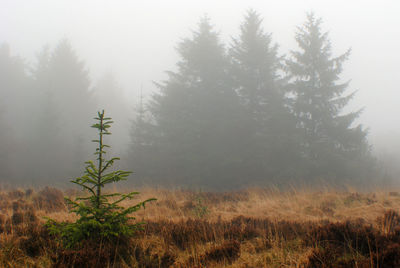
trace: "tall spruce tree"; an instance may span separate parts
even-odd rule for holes
[[[337,57],[333,57],[328,34],[321,31],[321,19],[316,19],[313,13],[308,13],[306,22],[298,30],[295,38],[299,47],[298,51],[292,51],[292,59],[287,61],[287,67],[293,83],[292,85],[294,100],[293,110],[297,118],[297,126],[302,132],[303,137],[302,144],[302,152],[309,164],[306,169],[310,171],[309,175],[313,177],[325,177],[347,179],[364,175],[370,161],[369,146],[366,140],[367,132],[360,125],[355,123],[355,119],[360,115],[361,110],[345,114],[344,109],[356,93],[345,94],[350,82],[340,82],[340,75],[342,71],[343,63],[349,58],[350,50]]]
[[[149,168],[152,177],[159,176],[169,179],[173,178],[187,183],[192,182],[204,184],[211,183],[215,185],[234,174],[234,165],[238,141],[235,135],[237,120],[235,115],[238,105],[237,95],[230,85],[227,72],[228,62],[224,47],[221,43],[217,33],[213,30],[208,18],[203,18],[200,23],[198,29],[191,38],[184,39],[179,45],[178,52],[181,58],[177,65],[178,69],[176,72],[168,72],[169,78],[165,81],[158,84],[160,92],[153,96],[148,106],[148,112],[151,117],[151,122],[148,126],[146,146],[151,152],[149,156],[150,160],[154,164],[153,168]],[[140,172],[141,167],[135,169]]]
[[[295,171],[293,163],[296,155],[295,136],[296,136],[295,121],[289,112],[284,90],[286,81],[281,77],[282,69],[282,57],[278,56],[278,46],[273,43],[271,34],[265,32],[262,27],[262,19],[256,11],[249,9],[240,28],[240,34],[238,38],[234,39],[230,51],[232,61],[231,74],[234,81],[234,86],[240,97],[241,102],[245,114],[243,123],[246,131],[246,145],[243,149],[243,158],[247,165],[245,169],[248,175],[254,180],[258,177],[258,179],[292,177]]]

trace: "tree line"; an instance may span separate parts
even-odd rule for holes
[[[0,110],[0,121],[3,126],[0,132],[0,145],[2,149],[0,153],[0,177],[2,181],[34,184],[38,182],[65,182],[74,177],[80,175],[80,168],[90,155],[91,148],[90,143],[94,133],[90,129],[90,123],[97,110],[101,107],[105,107],[115,114],[124,113],[126,109],[117,93],[121,90],[111,74],[105,74],[94,86],[90,81],[89,72],[84,63],[78,56],[67,39],[63,39],[52,49],[47,45],[37,54],[35,64],[29,64],[22,58],[11,54],[10,48],[6,43],[0,46],[0,85],[1,89]]]
[[[263,29],[261,15],[250,9],[246,14],[237,36],[225,45],[208,18],[202,18],[192,36],[182,40],[177,47],[179,58],[175,71],[168,71],[167,80],[155,83],[158,89],[145,103],[141,101],[130,127],[130,142],[125,145],[125,165],[134,172],[135,181],[173,185],[225,187],[238,187],[253,184],[269,184],[282,185],[298,181],[313,183],[322,179],[335,183],[362,182],[377,175],[377,170],[367,138],[367,130],[355,121],[363,110],[348,112],[347,105],[356,92],[348,92],[349,83],[340,79],[343,65],[350,55],[350,50],[339,56],[333,56],[328,34],[322,31],[321,20],[309,13],[303,25],[298,27],[295,36],[298,48],[287,55],[280,55],[271,34]],[[7,168],[17,170],[23,168],[34,177],[51,177],[74,173],[90,150],[86,146],[89,135],[87,125],[98,105],[90,87],[88,72],[65,39],[52,51],[45,49],[38,55],[37,65],[29,70],[20,58],[11,56],[4,45],[0,50],[0,80],[3,96],[15,98],[16,107],[7,107],[7,101],[3,101],[2,122],[15,125],[17,135],[7,133],[5,126],[0,134],[1,143],[4,148],[0,156],[14,165],[4,165],[2,177],[8,174]],[[110,100],[113,104],[107,113],[114,117],[112,109],[118,109],[122,107],[115,90],[117,83],[109,77],[96,86],[106,92],[103,104]],[[25,161],[24,166],[12,160],[14,154]],[[6,111],[19,110],[25,113],[18,113],[19,119]]]
[[[177,64],[177,71],[168,71],[168,79],[157,84],[159,90],[137,116],[133,127],[131,153],[133,169],[137,172],[137,177],[176,184],[212,185],[227,187],[263,183],[285,184],[300,180],[311,182],[324,179],[339,183],[370,178],[373,173],[374,162],[367,139],[367,130],[355,122],[362,110],[347,113],[343,110],[356,92],[347,93],[349,82],[340,82],[343,63],[349,58],[350,50],[339,56],[333,56],[328,33],[321,32],[321,20],[308,13],[305,23],[297,28],[295,38],[299,48],[286,56],[278,54],[278,45],[273,42],[271,34],[264,31],[261,16],[255,11],[249,10],[240,27],[240,33],[227,45],[223,44],[208,18],[203,18],[191,38],[186,38],[179,44],[177,49],[180,59]]]

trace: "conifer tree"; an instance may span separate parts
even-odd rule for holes
[[[32,105],[32,95],[28,87],[30,80],[27,74],[27,66],[24,60],[18,56],[12,55],[11,50],[8,44],[4,43],[0,45],[0,121],[2,126],[0,130],[0,178],[6,180],[20,178],[23,168],[18,167],[18,163],[22,163],[28,160],[25,155],[27,141],[32,124],[29,120],[31,115],[25,111],[32,111],[35,105]]]
[[[90,137],[91,133],[86,127],[90,122],[91,112],[96,109],[95,103],[90,88],[90,81],[87,69],[85,67],[84,62],[80,60],[68,40],[64,39],[59,42],[50,55],[48,66],[48,88],[43,90],[49,93],[53,102],[57,108],[58,118],[63,124],[63,129],[68,129],[68,133],[63,132],[59,134],[63,141],[62,145],[65,146],[64,155],[65,162],[68,163],[65,167],[67,173],[62,176],[74,176],[78,174],[80,165],[90,153],[90,147],[84,141]]]
[[[110,129],[113,122],[111,118],[105,116],[104,110],[96,115],[96,123],[91,126],[98,131],[98,139],[91,141],[98,145],[94,153],[96,161],[88,160],[86,164],[84,175],[70,181],[79,186],[86,195],[74,198],[66,198],[66,200],[78,218],[75,222],[63,222],[59,223],[52,219],[48,219],[47,226],[52,234],[61,240],[63,244],[66,248],[79,248],[85,243],[95,243],[94,246],[100,249],[103,244],[117,244],[123,240],[132,237],[135,232],[141,228],[142,223],[131,224],[130,220],[136,219],[129,214],[131,214],[137,211],[147,203],[157,199],[151,198],[128,207],[121,206],[121,201],[133,199],[139,192],[130,192],[126,194],[118,193],[109,193],[105,192],[105,187],[110,184],[116,183],[126,180],[131,173],[130,171],[116,170],[111,170],[116,161],[120,160],[118,157],[106,158],[106,150],[111,147],[105,143],[105,137],[111,134]]]
[[[370,159],[369,154],[369,146],[366,140],[367,131],[360,125],[355,123],[355,119],[360,115],[361,110],[345,114],[343,110],[356,93],[354,92],[347,94],[346,91],[350,82],[341,82],[340,77],[343,67],[343,63],[349,58],[350,50],[339,56],[333,58],[330,40],[327,33],[322,32],[321,27],[322,20],[315,18],[314,13],[309,13],[303,27],[299,27],[295,37],[300,50],[292,52],[292,59],[287,61],[288,70],[292,80],[292,92],[294,96],[294,104],[293,109],[297,119],[297,126],[302,132],[303,137],[302,144],[302,153],[309,162],[312,176],[347,178],[354,176],[367,166],[366,159]]]
[[[89,147],[84,142],[85,138],[89,138],[90,133],[85,127],[90,121],[90,111],[95,109],[90,87],[90,82],[84,64],[77,56],[68,40],[63,39],[53,50],[47,46],[43,48],[37,56],[37,62],[31,71],[32,82],[29,91],[35,94],[28,101],[34,104],[34,109],[30,109],[32,119],[26,121],[31,122],[27,152],[31,159],[27,164],[29,170],[34,170],[28,175],[36,179],[53,180],[78,175],[79,167],[89,153]],[[38,158],[32,157],[40,151],[42,157]]]
[[[151,131],[153,126],[149,121],[146,110],[143,93],[143,89],[141,86],[139,100],[135,109],[135,118],[132,120],[130,132],[130,143],[127,154],[128,161],[130,166],[136,171],[135,174],[138,181],[145,174],[149,174],[149,172],[154,166],[153,164],[156,159],[152,159],[151,156],[152,149],[155,144],[153,143],[155,139],[151,136],[153,132]]]
[[[132,142],[138,149],[143,146],[145,145],[145,115],[144,101],[143,94],[143,88],[141,87],[138,106],[137,111],[136,118],[132,127],[131,134],[132,138]]]
[[[191,38],[186,38],[179,44],[178,49],[180,60],[177,65],[178,69],[176,72],[168,72],[169,78],[165,81],[157,84],[161,91],[152,97],[147,108],[150,116],[149,134],[146,147],[152,152],[151,160],[155,166],[151,170],[156,171],[164,178],[177,178],[183,181],[190,178],[193,182],[196,178],[204,182],[213,178],[220,179],[229,172],[229,166],[236,154],[232,150],[236,150],[235,130],[236,116],[238,101],[237,96],[229,81],[227,71],[228,61],[224,46],[220,42],[218,34],[214,31],[208,19],[204,17]]]
[[[295,121],[289,112],[285,92],[285,79],[281,76],[282,70],[282,57],[278,56],[278,46],[273,43],[271,34],[265,32],[262,26],[262,20],[259,14],[253,10],[249,10],[240,28],[240,34],[238,38],[234,39],[230,51],[232,61],[231,70],[231,75],[234,81],[234,86],[238,93],[245,113],[243,123],[247,131],[246,138],[246,146],[243,152],[248,152],[244,159],[248,159],[249,165],[246,170],[251,175],[253,180],[257,176],[264,179],[279,176],[293,176],[293,163],[296,153],[295,138],[296,134]],[[258,169],[258,174],[253,173]]]
[[[32,69],[31,74],[32,78],[31,91],[35,92],[36,98],[33,100],[37,106],[36,110],[32,112],[32,120],[34,124],[30,131],[30,138],[27,152],[32,160],[28,163],[31,171],[30,175],[34,180],[43,179],[48,180],[56,178],[60,178],[66,175],[66,170],[64,166],[59,165],[59,163],[65,161],[65,152],[67,148],[63,146],[64,141],[61,132],[60,124],[61,116],[61,111],[55,98],[56,94],[51,76],[50,63],[51,52],[49,46],[45,46],[37,55],[37,63]],[[41,158],[34,157],[39,150],[41,153]]]
[[[52,91],[53,91],[58,105],[59,105],[65,119],[68,119],[67,123],[76,125],[79,124],[79,128],[84,129],[90,120],[90,114],[94,109],[94,103],[92,95],[90,91],[90,81],[88,73],[85,67],[84,62],[79,59],[68,40],[65,39],[60,41],[53,51],[49,61],[49,67]]]
[[[282,59],[278,56],[278,46],[272,43],[272,39],[271,34],[265,33],[262,27],[262,19],[258,13],[253,10],[249,10],[246,15],[245,19],[240,28],[240,33],[239,38],[233,39],[233,43],[229,53],[233,60],[232,73],[235,79],[237,89],[243,102],[254,117],[265,112],[265,106],[273,105],[276,98],[280,98],[277,100],[282,103],[282,92],[279,92],[279,82],[281,82],[279,71],[281,68],[280,60]]]

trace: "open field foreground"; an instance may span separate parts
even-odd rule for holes
[[[0,267],[7,267],[400,267],[400,191],[386,191],[366,192],[325,190],[321,191],[302,190],[281,192],[277,190],[253,189],[223,193],[180,190],[168,190],[149,188],[140,189],[141,194],[135,200],[127,201],[126,205],[155,196],[158,200],[147,205],[145,210],[141,210],[134,215],[137,221],[147,221],[143,230],[137,232],[133,239],[114,245],[91,245],[85,242],[80,249],[65,249],[48,231],[44,225],[47,216],[58,221],[73,221],[75,216],[69,213],[63,197],[77,195],[74,190],[61,191],[52,187],[35,190],[4,190],[0,192]]]

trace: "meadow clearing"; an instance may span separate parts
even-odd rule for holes
[[[70,213],[63,196],[75,196],[81,192],[71,189],[63,190],[47,187],[40,189],[3,189],[0,194],[0,266],[5,267],[400,267],[400,192],[379,190],[371,192],[359,192],[353,189],[337,190],[328,187],[320,190],[304,189],[300,190],[290,189],[286,190],[253,188],[227,192],[212,192],[146,187],[140,189],[140,194],[135,200],[125,201],[123,205],[128,206],[137,201],[152,197],[158,198],[134,214],[136,222],[146,222],[133,238],[114,245],[92,245],[88,242],[77,249],[65,249],[57,239],[49,233],[44,224],[47,217],[60,221],[73,221],[77,218]]]

